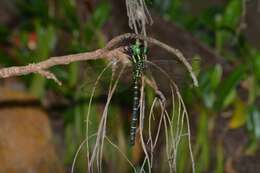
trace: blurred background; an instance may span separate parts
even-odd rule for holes
[[[259,106],[260,86],[260,25],[259,21],[260,11],[260,1],[250,0],[147,0],[147,4],[152,14],[154,24],[148,27],[148,35],[181,50],[193,67],[199,80],[199,88],[191,87],[190,79],[186,78],[185,70],[177,63],[168,62],[164,51],[155,47],[150,47],[150,53],[156,61],[165,58],[161,67],[167,70],[174,69],[171,74],[179,85],[190,116],[192,146],[195,160],[197,173],[255,173],[260,172],[260,152],[259,148],[260,130],[260,110]],[[60,173],[69,172],[77,149],[86,136],[85,116],[87,111],[93,82],[107,62],[101,60],[54,67],[50,70],[63,82],[61,86],[36,74],[0,80],[0,172],[7,173]],[[110,0],[0,0],[0,67],[18,66],[41,61],[49,57],[89,51],[103,47],[113,37],[129,31],[127,15],[124,1]],[[113,140],[136,165],[140,164],[144,156],[139,143],[132,149],[128,144],[128,139],[132,100],[131,87],[129,83],[122,82],[118,93],[114,97],[109,111],[111,115],[108,120],[108,132]],[[115,149],[107,147],[103,153],[104,167],[104,172],[131,172],[131,167],[125,162],[120,153],[115,153]],[[95,96],[92,107],[91,126],[90,132],[95,133],[100,119],[100,113],[104,107],[109,80],[105,76]],[[177,161],[177,173],[191,172],[187,149],[180,147],[180,155]],[[86,154],[83,149],[77,159],[75,172],[86,172]],[[169,172],[158,156],[154,169],[155,172]],[[158,153],[163,150],[164,145],[160,145]],[[162,89],[166,85],[162,80]]]

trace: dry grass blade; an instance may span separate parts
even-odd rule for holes
[[[97,135],[95,134],[91,135],[88,139],[86,137],[81,143],[76,152],[73,160],[71,169],[71,173],[74,173],[74,171],[76,163],[77,158],[81,150],[85,144],[86,144],[87,140],[89,140]]]
[[[109,144],[119,151],[120,153],[129,164],[131,166],[135,173],[137,173],[136,169],[133,164],[127,157],[120,149],[117,145],[112,142],[107,136],[106,139],[109,143]]]
[[[169,162],[169,164],[170,168],[175,170],[175,172],[177,171],[176,166],[176,160],[178,148],[180,141],[181,137],[183,137],[184,119],[185,119],[187,124],[186,124],[188,132],[188,143],[189,147],[190,157],[192,164],[192,171],[195,172],[195,165],[193,156],[192,152],[190,136],[190,130],[188,114],[183,100],[177,85],[163,69],[155,64],[149,61],[145,61],[149,64],[156,68],[166,77],[167,77],[170,82],[170,87],[173,87],[177,96],[178,103],[177,124],[177,126],[175,130],[172,126],[172,121],[175,119],[170,119],[169,115],[167,111],[165,111],[164,121],[166,137],[166,146]],[[170,127],[170,137],[172,140],[170,143],[168,136],[168,132],[167,121]],[[174,117],[175,116],[171,117],[174,118]],[[175,131],[175,136],[174,134]]]
[[[86,117],[86,140],[87,138],[86,142],[87,146],[86,145],[87,149],[87,161],[89,164],[90,160],[89,155],[90,155],[89,146],[88,140],[89,136],[88,137],[89,131],[89,121],[91,109],[91,106],[95,91],[99,81],[100,80],[102,76],[109,67],[111,67],[112,63],[112,62],[108,64],[99,75],[93,87],[91,94],[90,100],[88,105],[88,109]],[[88,170],[90,173],[90,168],[88,164]]]
[[[93,151],[90,159],[88,163],[90,172],[93,172],[94,168],[94,161],[96,158],[97,168],[97,172],[102,172],[102,162],[103,148],[106,131],[106,127],[108,112],[109,105],[111,101],[113,95],[117,87],[118,82],[123,72],[125,67],[123,67],[118,75],[117,79],[115,81],[113,85],[111,81],[111,87],[108,88],[110,88],[107,99],[102,115],[100,123],[97,134],[97,136]],[[112,77],[111,80],[113,80]]]
[[[136,34],[142,33],[145,37],[146,35],[146,24],[152,24],[152,19],[145,2],[145,0],[126,0],[127,13],[129,21],[129,27],[134,30]]]

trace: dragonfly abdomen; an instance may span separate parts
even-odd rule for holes
[[[136,134],[137,124],[139,112],[139,108],[140,92],[140,79],[135,79],[134,82],[133,100],[133,106],[131,122],[130,137],[130,145],[134,145],[135,144],[135,140]]]

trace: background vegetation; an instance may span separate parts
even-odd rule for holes
[[[245,17],[246,13],[245,0],[232,0],[216,5],[209,5],[198,12],[192,6],[202,7],[204,2],[200,0],[196,3],[183,0],[154,0],[148,2],[150,8],[167,20],[174,22],[193,34],[196,38],[216,52],[221,58],[222,64],[216,64],[210,68],[203,68],[199,62],[203,62],[203,57],[196,57],[201,61],[194,61],[193,65],[199,78],[199,88],[193,88],[185,84],[181,89],[186,103],[191,113],[192,135],[193,148],[196,162],[196,172],[211,172],[222,173],[231,169],[229,161],[237,156],[235,151],[226,149],[225,145],[237,146],[240,140],[226,140],[237,130],[242,130],[245,138],[238,156],[252,156],[256,154],[258,149],[260,136],[260,111],[257,103],[260,92],[260,51],[248,41],[244,31]],[[54,1],[32,0],[17,1],[15,5],[19,20],[10,26],[0,25],[0,66],[25,65],[29,63],[43,60],[53,55],[60,55],[83,52],[104,46],[107,40],[107,33],[114,28],[104,29],[109,21],[112,8],[110,2],[102,1],[90,5],[86,4],[86,14],[80,14],[75,0],[60,0]],[[37,75],[30,75],[19,78],[26,89],[43,101],[50,111],[51,119],[57,119],[63,122],[64,138],[60,143],[64,145],[63,155],[65,165],[70,167],[76,151],[80,144],[85,138],[85,116],[88,106],[92,81],[98,76],[92,72],[106,63],[100,61],[83,64],[74,63],[65,67],[56,67],[51,69],[63,83],[62,87],[57,86],[53,81],[49,81]],[[128,96],[131,90],[126,86],[115,98],[110,110],[112,115],[108,122],[109,132],[118,145],[137,163],[143,156],[138,147],[133,150],[129,147],[127,138],[128,134],[131,103],[132,98]],[[114,149],[107,147],[104,153],[104,160],[110,170],[115,169],[119,172],[128,172],[130,168],[119,153],[115,155]],[[107,86],[105,78],[96,95],[97,96],[92,109],[93,113],[100,111]],[[178,160],[178,172],[187,172],[187,151],[184,149],[179,151],[183,154]],[[85,156],[83,151],[76,164],[77,172],[85,172]],[[91,131],[96,131],[100,117],[91,116]],[[223,65],[228,65],[227,71]],[[159,171],[165,168],[158,168]]]

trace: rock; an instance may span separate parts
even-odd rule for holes
[[[52,139],[53,135],[51,129],[49,120],[47,114],[41,109],[40,104],[33,104],[33,102],[37,103],[37,100],[30,96],[26,93],[10,91],[9,89],[0,88],[0,159],[0,173],[64,173],[63,169],[56,153],[54,144]]]

